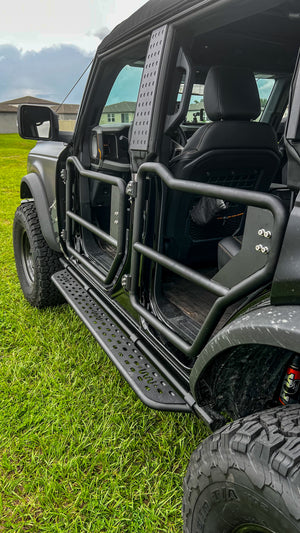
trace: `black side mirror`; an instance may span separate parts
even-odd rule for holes
[[[24,104],[19,106],[17,117],[19,134],[23,139],[42,140],[57,140],[59,129],[58,116],[50,107],[35,105]]]

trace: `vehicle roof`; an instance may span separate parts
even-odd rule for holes
[[[103,40],[98,48],[98,52],[101,53],[121,43],[128,39],[144,32],[149,31],[164,24],[170,20],[182,17],[183,13],[187,12],[195,8],[200,11],[210,6],[216,13],[220,7],[224,10],[224,4],[226,4],[226,10],[233,9],[239,4],[246,8],[247,4],[254,6],[256,4],[263,9],[267,9],[277,5],[286,0],[224,0],[196,0],[150,0],[128,18],[115,27]]]
[[[101,52],[117,44],[126,38],[151,28],[156,25],[160,25],[172,15],[174,15],[183,11],[188,7],[198,4],[200,5],[207,2],[207,0],[150,0],[128,18],[115,27],[99,46],[98,51]]]
[[[131,16],[120,24],[103,40],[98,49],[99,54],[111,50],[132,40],[148,34],[156,28],[170,22],[174,22],[177,27],[181,27],[186,34],[186,40],[189,44],[191,56],[195,65],[199,65],[199,56],[202,67],[228,62],[232,65],[247,67],[262,74],[285,73],[292,72],[300,43],[300,0],[150,0]]]

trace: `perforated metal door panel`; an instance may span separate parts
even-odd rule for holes
[[[132,128],[130,147],[131,150],[147,150],[150,131],[153,108],[155,98],[162,55],[165,38],[167,30],[166,24],[152,32],[144,68],[139,91],[135,116]]]

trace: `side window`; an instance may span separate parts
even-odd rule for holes
[[[275,80],[274,78],[264,78],[256,76],[256,80],[259,93],[260,100],[261,106],[261,111],[260,116],[256,120],[260,120],[261,117],[267,104],[273,89],[274,88]]]
[[[189,106],[188,111],[186,118],[186,122],[194,124],[206,122],[207,120],[206,113],[205,113],[203,97],[204,91],[204,85],[200,84],[194,84],[193,86],[192,93]]]
[[[105,106],[102,112],[99,124],[110,124],[131,123],[134,117],[139,89],[143,68],[140,64],[138,65],[127,65],[121,70],[114,83]]]
[[[184,121],[187,124],[196,124],[206,122],[207,118],[205,113],[203,97],[204,89],[204,85],[197,83],[193,85],[187,114]],[[184,89],[185,76],[183,76],[183,80],[180,84],[179,89],[177,96],[177,100],[176,107],[179,107],[182,96]]]
[[[209,120],[206,115],[205,111],[203,98],[204,90],[204,85],[200,84],[194,84],[193,87],[189,106],[187,115],[185,121],[188,124],[197,124],[210,121]],[[268,78],[256,77],[257,86],[258,88],[261,106],[261,112],[257,120],[260,120],[261,117],[269,99],[273,89],[275,82],[275,78]],[[179,104],[183,90],[184,85],[185,84],[181,83],[179,91],[177,98],[177,106]]]

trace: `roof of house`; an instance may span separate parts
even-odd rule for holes
[[[77,114],[79,109],[79,105],[77,104],[64,104],[60,105],[58,104],[57,104],[49,106],[53,109],[53,111],[58,113],[59,114]]]
[[[103,113],[131,113],[129,112],[134,113],[136,108],[136,102],[124,101],[122,102],[105,106],[103,110]]]
[[[36,104],[55,105],[59,105],[55,102],[44,99],[39,98],[28,95],[26,96],[3,102],[3,103],[11,105],[20,104]]]
[[[63,104],[61,105],[58,103],[44,99],[37,98],[32,96],[25,96],[0,103],[0,113],[17,113],[18,106],[22,104],[28,104],[46,105],[52,108],[56,113],[56,109],[58,109],[58,114],[71,114],[73,115],[78,113],[79,105],[75,104]]]
[[[0,113],[17,113],[17,108],[14,106],[4,103],[0,103]]]

